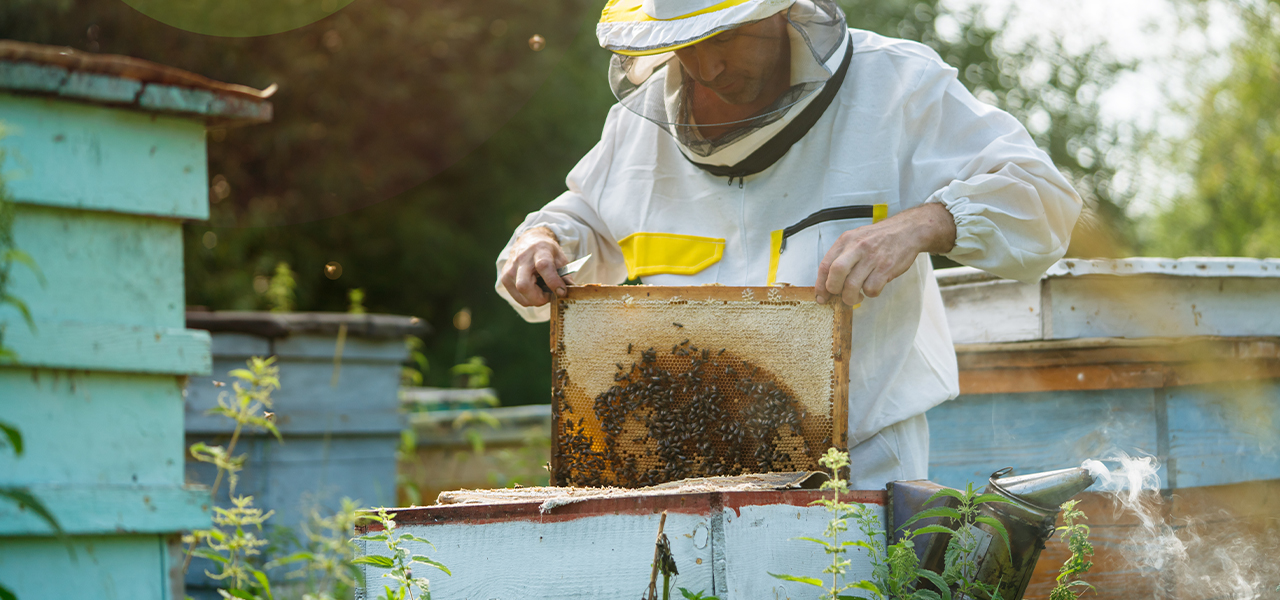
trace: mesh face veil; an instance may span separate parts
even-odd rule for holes
[[[726,0],[715,4],[714,0],[642,0],[611,0],[596,31],[602,46],[614,52],[610,65],[609,81],[614,95],[625,108],[663,127],[674,136],[689,159],[708,164],[732,164],[764,143],[808,103],[831,77],[846,54],[847,27],[844,15],[833,0]],[[725,31],[766,19],[780,12],[786,18],[790,52],[790,88],[752,118],[724,123],[696,123],[689,107],[690,88],[696,84],[677,58],[674,51],[708,39]],[[650,4],[680,5],[674,11],[693,10],[670,19]],[[703,127],[736,125],[712,140],[700,132]]]

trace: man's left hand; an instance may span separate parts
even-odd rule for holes
[[[823,305],[832,297],[838,296],[848,306],[857,306],[866,297],[878,297],[888,283],[907,271],[921,252],[943,254],[955,247],[956,229],[954,218],[943,204],[928,203],[900,213],[883,221],[844,232],[826,254],[819,267],[816,285],[816,301]]]

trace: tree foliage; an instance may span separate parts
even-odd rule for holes
[[[1090,209],[1074,233],[1070,256],[1119,256],[1133,251],[1137,243],[1135,223],[1124,212],[1133,195],[1132,190],[1115,188],[1112,181],[1130,156],[1116,128],[1102,123],[1099,98],[1130,65],[1117,61],[1105,46],[1098,43],[1073,53],[1058,36],[1015,39],[1010,36],[1012,15],[1003,15],[1001,23],[990,25],[980,5],[961,11],[948,10],[940,0],[839,0],[853,26],[890,36],[922,42],[937,51],[943,60],[958,70],[961,82],[983,101],[1007,111],[1024,123],[1035,141],[1072,182]]]
[[[1280,112],[1275,108],[1280,105],[1280,5],[1273,1],[1261,2],[1227,1],[1243,24],[1243,36],[1229,49],[1230,69],[1207,88],[1193,113],[1194,123],[1189,138],[1177,146],[1187,149],[1183,159],[1193,183],[1155,218],[1152,239],[1152,252],[1172,256],[1203,255],[1265,257],[1280,256]]]
[[[390,0],[359,0],[312,24],[271,36],[230,38],[194,34],[152,20],[118,0],[8,0],[0,4],[0,37],[141,57],[227,81],[263,88],[276,82],[275,119],[268,124],[209,132],[212,221],[186,225],[185,248],[187,302],[216,309],[268,309],[267,283],[278,263],[288,263],[295,273],[297,310],[346,310],[348,289],[363,288],[368,312],[417,315],[437,328],[424,350],[434,368],[423,375],[426,385],[450,385],[454,356],[483,356],[494,371],[492,384],[506,403],[546,402],[550,381],[545,326],[525,324],[493,291],[495,256],[522,218],[563,191],[565,174],[597,140],[612,99],[605,76],[609,56],[595,45],[594,25],[604,0],[493,0],[489,2]],[[1059,46],[1035,44],[1008,53],[1000,27],[984,25],[976,13],[947,14],[936,0],[841,0],[852,25],[928,43],[961,72],[962,81],[982,97],[1037,125],[1032,134],[1096,205],[1106,221],[1126,231],[1121,209],[1126,197],[1108,188],[1114,168],[1111,134],[1097,123],[1097,95],[1119,68],[1100,51],[1070,57]],[[475,317],[464,339],[449,325],[451,316],[464,307]],[[528,42],[535,33],[546,39],[546,49],[534,51]],[[1083,254],[1107,253],[1086,245]]]

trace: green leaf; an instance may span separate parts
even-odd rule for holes
[[[911,600],[942,600],[942,597],[938,593],[931,590],[918,589],[910,596]]]
[[[862,589],[878,593],[883,595],[885,592],[880,589],[875,583],[867,580],[863,580],[850,584],[850,587],[857,589]]]
[[[230,558],[210,549],[201,548],[199,549],[192,550],[191,555],[198,557],[203,558],[224,564],[230,564]]]
[[[435,546],[429,541],[423,538],[406,533],[402,533],[398,538],[402,541],[408,540],[426,544],[430,546],[435,550]]]
[[[35,322],[29,309],[25,302],[10,294],[6,293],[0,293],[0,304],[9,304],[17,308],[23,317],[30,330],[35,331],[36,327]]]
[[[252,572],[254,577],[257,581],[266,595],[268,600],[273,600],[273,599],[270,587],[270,583],[265,573],[259,570],[253,570]]]
[[[807,541],[821,545],[825,547],[830,547],[830,542],[822,539],[810,537],[796,537],[790,539],[794,540]]]
[[[28,508],[39,518],[48,524],[58,536],[63,536],[64,532],[54,516],[43,503],[25,488],[13,487],[15,488],[0,488],[0,497],[8,498],[20,507]]]
[[[352,564],[366,564],[381,568],[385,568],[389,569],[394,567],[394,560],[390,557],[378,555],[371,555],[356,558],[352,560]]]
[[[316,560],[315,554],[310,552],[298,552],[287,556],[271,560],[264,565],[264,569],[269,569],[290,564],[297,562],[312,561]]]
[[[803,583],[815,586],[820,588],[824,588],[824,584],[820,579],[809,577],[800,577],[789,575],[782,575],[769,572],[768,574],[778,579]]]
[[[955,509],[948,507],[934,507],[919,512],[914,515],[904,523],[903,527],[908,526],[922,519],[939,517],[944,518],[950,518],[958,521],[963,519],[961,513]]]
[[[22,456],[24,449],[21,432],[15,427],[0,421],[0,430],[8,440],[8,442],[14,449],[16,456]]]
[[[3,262],[16,262],[25,265],[36,277],[39,284],[44,287],[47,283],[40,268],[31,256],[27,253],[16,248],[11,248],[6,250],[3,256]]]
[[[16,594],[15,594],[10,590],[2,585],[0,585],[0,600],[17,600]]]
[[[942,590],[942,596],[941,600],[952,600],[952,598],[949,587],[943,577],[937,573],[924,569],[917,569],[917,575],[927,580],[940,590]]]
[[[860,547],[872,552],[873,552],[877,549],[867,542],[856,540],[854,541],[849,541],[841,542],[840,545],[842,547],[850,547],[848,546]]]
[[[920,528],[913,531],[913,534],[918,535],[930,534],[931,533],[950,535],[955,535],[955,530],[939,525],[932,525]]]
[[[1007,548],[1011,547],[1010,545],[1008,532],[1003,524],[994,518],[986,515],[982,515],[975,518],[975,522],[985,524],[994,529],[999,533]]]
[[[420,555],[413,555],[411,561],[427,564],[436,567],[450,576],[452,575],[449,569],[445,565],[426,556]]]
[[[924,504],[926,505],[931,503],[944,497],[951,497],[963,503],[965,499],[964,493],[958,490],[950,488],[941,488],[930,497]]]
[[[1013,504],[1013,501],[1000,495],[987,493],[989,494],[982,494],[976,497],[972,502],[973,505],[983,504],[984,503],[1004,503]]]
[[[232,588],[226,591],[233,597],[240,598],[246,600],[258,600],[255,596],[248,592],[244,590]]]
[[[384,533],[380,533],[378,534],[371,534],[360,537],[356,539],[367,541],[384,541],[388,539],[388,535]]]
[[[693,592],[687,589],[679,586],[678,590],[686,600],[721,600],[716,596],[707,596],[701,591],[697,592]]]

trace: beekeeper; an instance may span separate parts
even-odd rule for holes
[[[927,478],[929,438],[925,411],[958,395],[958,368],[929,252],[1011,279],[1033,282],[1064,253],[1083,202],[1015,118],[975,99],[934,51],[923,45],[850,28],[832,0],[609,0],[596,30],[601,46],[613,52],[608,80],[619,102],[608,113],[601,140],[567,175],[567,191],[525,219],[497,259],[498,290],[529,322],[549,319],[548,296],[536,285],[536,273],[561,297],[567,290],[555,270],[580,256],[593,255],[573,281],[615,284],[636,277],[651,285],[816,285],[817,302],[841,301],[853,306],[854,343],[850,362],[849,433],[853,485],[861,489],[881,488],[887,481]]]

